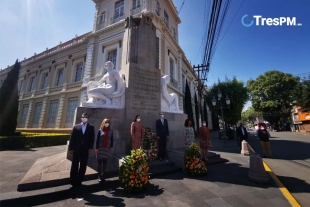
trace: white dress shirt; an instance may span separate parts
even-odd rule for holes
[[[244,129],[245,128],[241,127],[243,135],[245,135]]]
[[[82,123],[82,129],[83,135],[85,133],[87,125],[87,123],[85,124]]]

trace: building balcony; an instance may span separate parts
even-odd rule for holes
[[[169,84],[177,89],[178,89],[178,83],[174,78],[170,77],[170,83]]]
[[[131,15],[137,15],[135,14],[141,13],[142,7],[141,9],[141,5],[139,5],[137,6],[132,8],[131,11]]]
[[[123,19],[124,19],[124,14],[120,14],[120,15],[115,16],[111,18],[111,23],[113,24]]]
[[[104,22],[103,22],[99,24],[97,24],[96,30],[99,30],[106,27],[107,25],[107,21],[106,21]]]

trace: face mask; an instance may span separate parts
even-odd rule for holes
[[[88,118],[81,118],[81,120],[84,124],[85,123],[88,121]]]
[[[140,119],[137,119],[137,122],[140,122]]]
[[[164,119],[164,115],[160,115],[162,119],[163,117]]]
[[[203,126],[206,126],[205,122],[204,124],[203,122]]]
[[[109,123],[107,123],[106,122],[105,127],[109,127]]]

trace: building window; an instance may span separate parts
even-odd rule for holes
[[[108,61],[111,61],[114,65],[114,69],[116,66],[117,52],[117,50],[113,50],[113,51],[108,52]]]
[[[73,121],[74,123],[74,117],[75,109],[77,108],[78,104],[78,99],[70,99],[68,102],[68,107],[66,117],[65,128],[72,128],[74,124]]]
[[[141,6],[140,4],[140,0],[133,0],[133,9],[137,8]]]
[[[47,86],[48,77],[48,73],[43,74],[43,75],[42,79],[43,77],[42,82],[41,89],[45,89]]]
[[[124,15],[124,0],[121,0],[115,3],[115,12],[114,19],[121,17]]]
[[[156,12],[159,17],[160,15],[160,6],[159,1],[157,1],[156,6]]]
[[[47,121],[47,126],[45,127],[50,128],[54,128],[55,126],[56,119],[58,110],[58,102],[55,101],[50,103],[49,113]]]
[[[34,76],[30,78],[30,81],[28,91],[29,92],[33,91],[34,87],[34,83],[35,77]]]
[[[75,78],[75,82],[81,81],[82,80],[82,76],[83,64],[81,63],[77,65],[76,73]]]
[[[39,124],[40,115],[41,115],[42,104],[40,103],[39,103],[35,105],[34,115],[33,117],[32,128],[38,128]]]
[[[24,81],[21,81],[19,90],[19,94],[21,94],[22,93]]]
[[[185,88],[186,84],[185,77],[186,76],[182,75],[182,90],[184,94],[185,92]]]
[[[61,68],[58,72],[57,80],[56,85],[57,86],[61,86],[63,82],[63,80],[64,70],[62,69]]]
[[[26,127],[25,126],[25,124],[28,112],[29,106],[28,105],[24,105],[23,108],[21,116],[20,125],[19,123],[20,128]]]
[[[106,12],[102,12],[102,13],[100,17],[100,24],[107,22],[106,21]]]
[[[174,78],[174,61],[171,57],[170,59],[170,77],[173,78]]]
[[[173,28],[173,35],[175,39],[177,39],[176,30],[177,29]]]
[[[166,11],[164,11],[164,22],[169,29],[169,17]]]

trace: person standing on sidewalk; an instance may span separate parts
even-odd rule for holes
[[[248,138],[248,134],[246,129],[243,125],[243,123],[240,123],[239,127],[237,127],[237,137],[238,145],[240,148],[241,150],[241,144],[243,140],[247,140]]]
[[[69,153],[74,155],[73,156],[72,163],[70,173],[71,184],[74,188],[75,187],[81,186],[82,183],[85,175],[89,153],[92,151],[94,143],[95,134],[94,130],[94,126],[88,123],[88,120],[89,116],[87,113],[83,113],[81,117],[81,123],[74,126],[71,133],[69,145]]]
[[[263,152],[263,158],[269,157],[267,158],[272,158],[270,146],[270,142],[269,141],[270,135],[266,128],[266,126],[260,126],[257,131],[258,132],[256,132],[261,144]]]
[[[206,161],[208,161],[207,157],[208,153],[208,148],[210,148],[211,147],[210,132],[209,128],[206,126],[206,122],[204,120],[203,122],[203,126],[199,128],[200,145],[201,150],[202,154],[202,159]]]
[[[140,121],[140,115],[137,115],[134,121],[132,122],[131,127],[132,146],[132,149],[140,149],[142,141],[144,135],[144,131],[142,123]]]
[[[164,114],[162,111],[160,114],[160,120],[159,118],[156,122],[156,131],[158,142],[158,148],[159,146],[158,152],[158,156],[159,160],[166,159],[167,159],[166,154],[166,143],[169,138],[169,130],[168,123],[167,119],[164,119]]]
[[[185,126],[183,133],[184,141],[184,143],[187,150],[195,140],[195,135],[194,130],[192,125],[192,121],[190,119],[186,119],[185,122],[184,126]]]
[[[104,119],[97,133],[96,146],[96,152],[98,164],[98,181],[99,183],[103,183],[105,182],[104,175],[105,171],[106,171],[108,159],[112,156],[113,148],[113,132],[110,128],[110,120],[108,119]]]

